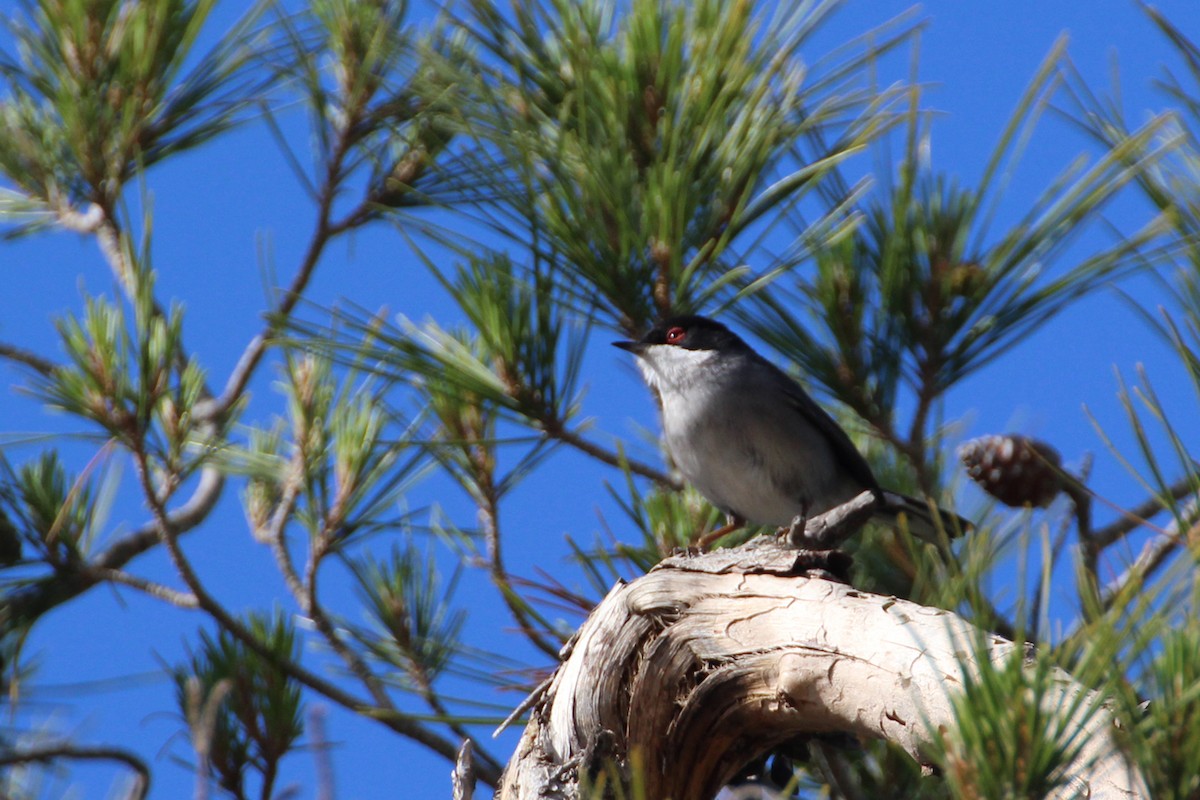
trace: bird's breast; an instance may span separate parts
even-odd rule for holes
[[[799,513],[817,514],[853,496],[853,488],[844,486],[840,472],[836,467],[831,446],[822,433],[796,412],[771,403],[767,393],[720,391],[720,387],[694,387],[688,392],[669,391],[662,394],[664,436],[673,459],[681,474],[718,508],[759,524],[786,525]]]

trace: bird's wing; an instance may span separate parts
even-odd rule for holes
[[[867,461],[843,429],[796,381],[774,365],[764,359],[763,360],[771,369],[795,410],[801,414],[819,431],[825,436],[842,467],[865,489],[879,491],[880,487]]]

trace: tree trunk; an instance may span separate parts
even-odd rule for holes
[[[633,583],[617,585],[589,617],[537,704],[496,796],[505,800],[577,797],[581,777],[615,762],[625,774],[641,773],[646,799],[709,800],[751,760],[796,737],[838,733],[892,741],[920,761],[934,729],[953,726],[949,700],[981,642],[995,662],[1008,659],[1017,645],[977,629],[953,613],[863,591],[804,569],[804,553],[762,537],[739,549],[669,558]],[[1147,798],[1143,780],[1121,755],[1112,735],[1112,717],[1103,709],[1082,723],[1093,730],[1070,772],[1070,784],[1059,797]],[[1060,699],[1085,691],[1061,672],[1056,680]]]

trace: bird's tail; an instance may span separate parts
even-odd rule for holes
[[[958,538],[973,527],[970,521],[948,510],[938,507],[931,502],[910,496],[888,491],[882,491],[883,501],[875,516],[890,525],[907,528],[912,535],[935,544],[947,539]]]

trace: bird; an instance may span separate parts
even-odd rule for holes
[[[635,355],[643,378],[660,402],[663,434],[672,462],[685,479],[727,516],[729,524],[716,533],[720,536],[748,522],[797,529],[803,538],[804,521],[848,502],[867,490],[876,496],[872,517],[896,527],[903,517],[910,533],[934,544],[970,529],[969,521],[917,498],[881,488],[868,463],[839,424],[793,379],[719,321],[696,315],[682,315],[666,319],[636,341],[617,341],[612,344]]]

